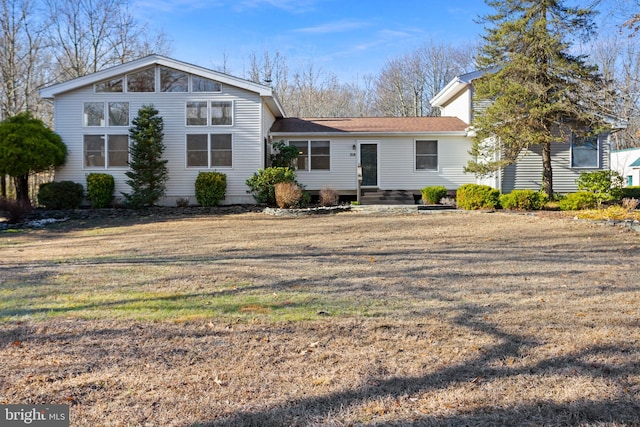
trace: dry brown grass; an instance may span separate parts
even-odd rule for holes
[[[329,217],[277,218],[254,214],[172,220],[127,222],[115,219],[99,224],[73,222],[46,230],[0,234],[0,319],[0,403],[69,403],[73,426],[210,426],[485,425],[640,425],[640,268],[640,235],[626,230],[555,217],[473,212],[430,215],[369,215],[348,213]],[[155,315],[147,310],[159,300],[172,302]],[[186,311],[181,299],[199,308]],[[131,296],[141,299],[134,307]]]

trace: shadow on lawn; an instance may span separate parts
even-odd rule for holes
[[[511,368],[495,368],[491,363],[513,357],[542,344],[523,336],[504,333],[488,323],[476,320],[482,316],[483,310],[473,306],[467,306],[462,314],[455,319],[456,324],[496,337],[502,343],[489,349],[479,358],[420,377],[399,377],[374,381],[374,385],[330,394],[322,397],[296,400],[289,404],[260,411],[239,413],[223,419],[204,421],[196,426],[273,426],[340,425],[339,414],[350,406],[357,405],[379,398],[400,398],[434,390],[444,390],[451,386],[470,384],[476,381],[485,382],[523,375],[542,374],[546,372],[571,369],[580,374],[595,377],[605,377],[620,382],[620,393],[603,400],[590,400],[586,398],[563,403],[552,400],[538,400],[514,407],[487,406],[449,416],[415,415],[409,418],[359,424],[369,426],[396,425],[461,426],[480,425],[580,425],[606,423],[616,423],[620,425],[640,425],[640,402],[629,389],[633,384],[625,384],[627,378],[640,375],[640,362],[617,365],[594,364],[583,361],[595,356],[627,356],[635,348],[597,347],[578,353],[548,359],[530,366]]]

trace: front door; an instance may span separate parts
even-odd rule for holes
[[[378,187],[378,143],[364,143],[360,143],[360,162],[362,169],[362,181],[361,185],[364,187]]]

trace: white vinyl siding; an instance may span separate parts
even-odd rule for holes
[[[266,135],[264,129],[269,129],[274,119],[272,114],[264,114],[269,123],[262,123],[264,105],[259,94],[228,85],[222,86],[223,91],[207,93],[158,92],[144,93],[96,93],[92,84],[55,98],[55,129],[69,149],[66,165],[56,171],[56,180],[72,180],[86,185],[86,174],[83,144],[83,134],[111,133],[106,126],[101,129],[83,126],[84,102],[129,102],[129,113],[132,120],[143,105],[152,105],[157,109],[164,122],[164,137],[165,151],[163,157],[168,161],[169,177],[165,199],[162,203],[174,207],[176,199],[189,197],[194,204],[194,184],[200,169],[186,166],[186,135],[190,133],[214,134],[216,129],[224,129],[224,133],[233,134],[233,166],[224,168],[227,179],[227,191],[224,203],[254,203],[254,199],[247,191],[246,180],[260,168],[264,167],[264,142]],[[233,125],[221,127],[194,127],[185,125],[185,105],[193,101],[233,101]],[[127,193],[131,191],[126,183],[125,168],[109,169],[108,173],[114,176],[116,184],[115,194]]]

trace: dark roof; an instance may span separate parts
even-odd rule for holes
[[[426,133],[449,132],[464,132],[468,126],[465,122],[455,117],[365,117],[363,118],[285,118],[279,119],[273,124],[271,131],[275,133],[290,133],[294,134],[305,133]]]

